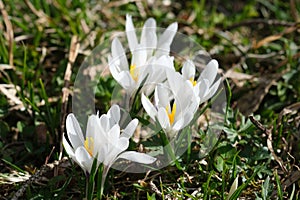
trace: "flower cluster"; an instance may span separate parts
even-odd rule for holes
[[[171,45],[175,37],[177,30],[177,23],[171,24],[163,33],[158,36],[156,32],[156,21],[151,18],[146,21],[142,29],[140,41],[138,39],[131,15],[126,15],[126,33],[131,59],[129,62],[124,47],[117,37],[113,39],[111,47],[111,54],[108,58],[110,72],[113,77],[124,89],[130,96],[137,95],[137,91],[140,91],[142,106],[151,119],[159,123],[168,140],[173,138],[184,128],[189,125],[198,109],[199,105],[211,98],[216,92],[222,79],[216,79],[218,67],[218,62],[212,59],[206,66],[197,79],[196,74],[196,67],[192,60],[187,60],[182,64],[181,73],[177,72],[174,66],[174,57],[170,55]],[[120,109],[118,105],[113,105],[106,114],[89,116],[86,129],[86,134],[83,134],[79,124],[73,113],[69,114],[66,121],[67,134],[63,138],[63,144],[66,151],[73,160],[84,170],[88,176],[91,172],[94,161],[98,167],[101,163],[105,168],[104,179],[108,170],[114,163],[117,159],[121,158],[140,163],[149,164],[155,162],[156,158],[146,154],[133,151],[126,151],[129,145],[129,140],[132,136],[138,124],[138,119],[132,119],[124,130],[120,130]]]
[[[85,140],[78,122],[73,113],[68,115],[66,122],[67,135],[70,142],[70,144],[64,136],[63,139],[63,144],[67,153],[86,173],[90,173],[94,159],[97,158],[97,167],[102,162],[108,169],[118,158],[122,158],[136,162],[147,164],[153,163],[156,159],[146,154],[132,151],[124,151],[128,148],[129,140],[133,134],[138,124],[138,119],[133,119],[121,133],[119,124],[120,116],[120,107],[114,104],[110,109],[107,114],[100,115],[91,115],[88,119]]]
[[[131,63],[129,66],[124,48],[118,38],[113,39],[111,50],[111,57],[109,57],[109,68],[111,73],[114,78],[131,96],[138,88],[143,87],[141,100],[144,108],[148,115],[154,120],[158,122],[169,138],[174,137],[178,132],[189,124],[193,118],[200,104],[211,98],[216,92],[222,79],[215,80],[217,75],[218,63],[216,60],[211,60],[196,80],[196,68],[192,60],[186,60],[183,65],[180,73],[175,70],[174,63],[174,57],[170,56],[170,49],[177,30],[177,23],[172,24],[158,37],[156,33],[156,24],[155,20],[151,18],[146,21],[142,29],[140,42],[138,42],[136,31],[132,22],[131,16],[127,15],[126,26],[126,34],[131,54]],[[153,104],[148,97],[152,92],[154,88],[154,102]]]

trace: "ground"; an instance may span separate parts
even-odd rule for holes
[[[0,199],[83,199],[85,190],[85,175],[79,167],[68,160],[64,151],[61,157],[61,136],[65,129],[65,116],[72,111],[72,101],[74,84],[80,65],[96,46],[110,39],[120,31],[124,31],[126,14],[132,15],[136,26],[140,28],[147,18],[152,17],[156,20],[158,27],[166,27],[173,22],[178,21],[178,31],[186,35],[202,46],[219,64],[220,68],[219,72],[224,78],[228,103],[225,126],[212,150],[201,159],[197,156],[204,142],[200,136],[194,138],[189,149],[177,160],[182,169],[175,165],[170,165],[161,169],[147,173],[136,174],[124,173],[113,169],[109,171],[104,193],[106,199],[226,199],[234,181],[238,180],[237,188],[230,199],[299,199],[300,162],[300,114],[300,56],[299,1],[258,0],[238,1],[179,1],[141,1],[131,0],[115,1],[59,0],[39,1],[33,0],[17,1],[1,0],[0,33],[0,191]],[[115,82],[110,78],[101,80],[101,85],[96,92],[96,108],[102,113],[107,111]]]

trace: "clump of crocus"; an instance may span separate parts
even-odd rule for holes
[[[138,120],[134,119],[128,123],[127,127],[122,132],[119,125],[120,117],[120,109],[118,105],[113,105],[106,114],[99,116],[99,114],[89,116],[87,124],[85,137],[83,134],[76,117],[72,113],[67,116],[66,125],[68,140],[64,135],[63,140],[63,144],[66,151],[73,160],[83,169],[87,176],[91,173],[92,166],[94,161],[97,162],[97,167],[101,164],[103,164],[103,170],[101,188],[103,189],[106,176],[109,169],[117,159],[121,158],[140,163],[149,164],[155,162],[156,158],[153,157],[146,154],[133,151],[125,151],[129,145],[129,140],[133,134],[138,124]]]

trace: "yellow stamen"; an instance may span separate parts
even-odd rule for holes
[[[136,65],[134,64],[130,66],[130,74],[134,81],[137,82],[138,78],[138,73],[136,67]]]
[[[197,83],[198,82],[193,80],[195,79],[192,77],[189,79],[193,86],[195,86]]]
[[[171,113],[169,113],[169,106],[166,107],[166,109],[169,119],[170,124],[172,125],[174,123],[176,111],[176,104],[174,103],[172,107]]]
[[[84,146],[89,154],[91,155],[89,156],[93,156],[94,142],[93,138],[91,137],[87,137],[84,143]]]

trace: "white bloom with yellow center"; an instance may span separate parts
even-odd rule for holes
[[[120,107],[114,104],[110,109],[107,114],[103,114],[99,119],[99,115],[91,115],[88,119],[86,131],[87,131],[85,140],[78,122],[73,113],[68,115],[66,122],[68,141],[64,135],[63,140],[63,144],[66,151],[69,155],[86,173],[90,173],[93,161],[96,157],[97,161],[97,167],[102,162],[108,169],[118,158],[122,158],[140,163],[148,164],[153,163],[156,159],[146,154],[132,151],[125,151],[129,145],[129,140],[136,128],[138,123],[137,119],[132,120],[121,133],[119,124],[120,116]]]
[[[197,80],[195,80],[195,74],[196,70],[193,61],[189,60],[186,61],[183,65],[181,72],[182,72],[182,76],[189,84],[193,89],[196,96],[198,96],[200,101],[199,104],[200,104],[206,101],[212,97],[216,92],[220,84],[221,80],[221,78],[215,81],[218,71],[218,63],[217,61],[213,59],[206,66],[202,72]]]
[[[185,127],[190,123],[193,118],[195,113],[197,110],[199,105],[198,102],[199,102],[198,97],[195,96],[193,91],[189,85],[186,81],[182,79],[179,74],[172,70],[167,70],[167,84],[158,84],[155,89],[154,98],[154,106],[151,102],[143,93],[142,96],[142,104],[145,110],[150,117],[154,120],[159,122],[163,130],[165,131],[169,138],[172,138],[177,132]]]
[[[130,51],[132,55],[130,66],[128,63],[124,49],[118,38],[114,38],[111,49],[111,57],[109,57],[109,67],[112,75],[123,88],[130,93],[134,92],[144,80],[144,84],[161,82],[165,77],[164,69],[171,65],[161,65],[161,63],[173,63],[173,57],[169,57],[170,47],[177,30],[177,23],[171,24],[158,38],[156,32],[156,21],[152,18],[148,19],[145,23],[142,30],[140,42],[138,41],[135,28],[133,24],[131,16],[127,14],[126,19],[126,34]]]

